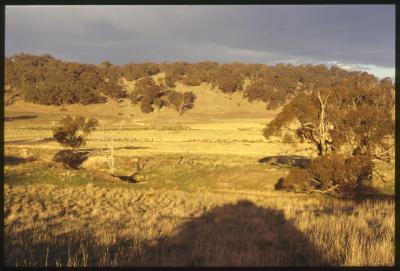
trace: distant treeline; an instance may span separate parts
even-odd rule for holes
[[[142,63],[132,63],[124,65],[114,65],[109,62],[105,61],[98,65],[61,61],[47,54],[39,56],[24,54],[19,54],[5,59],[5,80],[6,92],[19,97],[26,101],[40,104],[61,106],[78,103],[83,104],[104,103],[109,98],[117,99],[130,98],[134,104],[140,104],[142,111],[146,113],[152,112],[156,108],[171,106],[177,110],[180,114],[193,107],[195,96],[192,92],[181,93],[174,90],[177,81],[189,86],[198,86],[203,83],[210,84],[212,88],[219,88],[223,93],[243,92],[243,96],[250,101],[260,100],[265,102],[268,109],[274,109],[285,104],[286,100],[302,92],[310,92],[314,89],[334,87],[344,80],[352,80],[365,73],[357,72],[351,72],[335,67],[328,68],[324,65],[304,65],[298,66],[279,64],[275,65],[234,63],[222,64],[215,62],[208,62],[190,63],[186,62]],[[121,76],[131,80],[138,80],[132,93],[128,93],[120,83]],[[165,72],[165,78],[156,82],[150,77],[161,72]],[[248,78],[249,84],[244,89],[244,82]]]

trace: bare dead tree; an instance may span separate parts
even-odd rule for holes
[[[127,176],[117,176],[113,174],[111,175],[116,179],[125,181],[129,183],[137,183],[138,181],[138,175],[141,175],[146,173],[158,166],[161,162],[162,161],[153,160],[149,158],[139,158],[134,162],[133,167],[133,169],[131,174]]]

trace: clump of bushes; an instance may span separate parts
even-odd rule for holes
[[[277,189],[285,189],[300,192],[317,192],[330,195],[349,198],[357,194],[362,183],[372,178],[372,170],[373,166],[370,155],[358,155],[347,158],[340,154],[330,153],[314,159],[309,167],[305,169],[294,168],[290,170],[288,176],[281,180]]]
[[[145,77],[137,81],[134,91],[130,94],[131,103],[140,105],[141,111],[144,113],[150,113],[154,111],[154,107],[160,109],[164,107],[170,106],[174,108],[180,115],[189,109],[193,108],[196,97],[192,92],[188,92],[182,93],[162,87],[156,84],[152,77]]]
[[[53,130],[53,137],[57,142],[66,147],[71,149],[76,150],[86,143],[86,138],[89,134],[95,130],[98,123],[97,119],[91,118],[87,119],[81,116],[71,117],[72,116],[67,116],[60,120],[60,126],[55,127]]]

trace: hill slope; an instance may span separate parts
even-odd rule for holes
[[[212,89],[210,85],[204,83],[200,86],[186,86],[178,82],[175,89],[180,92],[191,91],[196,95],[196,99],[194,108],[179,116],[176,111],[171,108],[163,108],[159,111],[156,110],[152,113],[146,114],[142,113],[139,106],[131,103],[129,99],[122,99],[122,103],[109,98],[108,103],[100,104],[83,105],[75,104],[65,106],[66,111],[61,111],[61,107],[55,106],[49,106],[29,103],[19,100],[5,109],[5,116],[22,115],[39,115],[37,116],[51,115],[53,119],[57,119],[66,114],[88,116],[96,117],[101,119],[116,120],[130,122],[142,121],[175,123],[176,122],[189,122],[237,119],[270,119],[280,110],[271,111],[267,111],[264,103],[260,101],[255,101],[251,103],[243,98],[243,92],[238,92],[231,94],[226,94],[217,89]],[[135,82],[122,79],[121,83],[129,92],[133,89]],[[163,74],[159,74],[153,79],[157,80]]]

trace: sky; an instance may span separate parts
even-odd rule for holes
[[[63,60],[97,64],[107,60],[114,64],[149,61],[159,62],[166,61],[184,61],[193,62],[204,61],[262,63],[272,65],[279,63],[335,65],[348,70],[360,70],[369,72],[380,78],[395,76],[395,5],[389,5],[247,5],[199,6],[185,5],[183,6],[6,6],[5,54],[9,56],[22,52],[34,54],[42,54],[47,53]]]

